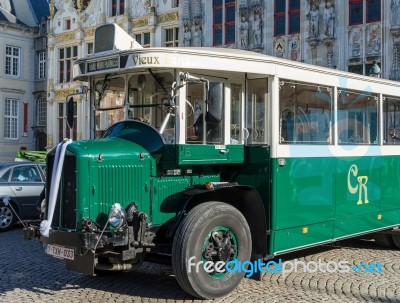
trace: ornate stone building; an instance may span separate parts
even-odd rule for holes
[[[257,0],[72,0],[51,0],[50,5],[49,49],[48,112],[48,146],[54,145],[68,135],[65,120],[66,109],[65,105],[67,96],[75,93],[84,83],[72,81],[72,60],[93,53],[94,28],[105,23],[117,23],[143,46],[192,47],[200,47],[204,46],[217,47],[238,48],[293,60],[369,75],[371,70],[375,76],[396,80],[400,80],[400,0],[275,0],[271,1]],[[73,135],[75,139],[88,138],[90,133],[83,122],[90,117],[86,97],[78,97],[75,110],[76,116]]]

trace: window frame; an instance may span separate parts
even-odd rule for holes
[[[67,110],[66,106],[67,106],[66,102],[59,102],[57,108],[57,121],[58,127],[57,125],[58,132],[57,130],[58,136],[58,142],[60,142],[66,137],[70,137],[69,127],[67,125]],[[77,140],[77,103],[78,102],[74,101],[74,109],[73,124],[74,122],[73,129],[73,141]]]
[[[12,77],[20,77],[20,72],[21,66],[20,61],[21,63],[21,48],[16,46],[8,45],[6,45],[5,52],[5,75]],[[19,52],[17,53],[19,54],[14,54],[15,51]],[[10,50],[10,53],[8,53],[8,50]]]
[[[379,145],[379,131],[380,125],[379,118],[379,95],[376,93],[369,93],[362,91],[345,89],[338,87],[337,94],[337,119],[335,123],[338,125],[337,128],[338,145]],[[356,109],[354,100],[355,100],[362,106],[357,108]],[[374,133],[374,124],[371,122],[375,122],[375,138],[371,137]],[[371,107],[374,108],[376,112],[369,111]],[[372,120],[373,114],[375,113],[375,121]],[[347,135],[343,141],[343,134]],[[345,100],[349,97],[349,101]],[[363,111],[365,107],[366,111]]]
[[[64,31],[67,31],[72,29],[72,22],[70,17],[66,17],[68,18],[64,18],[64,23],[63,21],[64,27]]]
[[[365,21],[366,19],[365,23],[369,23],[380,22],[382,18],[381,19],[382,11],[382,4],[381,0],[379,0],[379,14],[378,19],[374,20],[370,19],[369,15],[370,7],[370,2],[375,0],[366,0],[366,4]]]
[[[348,21],[349,26],[359,25],[364,23],[364,0],[349,0],[348,5],[349,16],[347,17],[349,18]],[[362,18],[361,22],[352,22],[352,5],[357,5],[357,4],[361,5],[361,10]]]
[[[42,79],[40,80],[46,79],[46,52],[39,52],[38,55],[38,79]]]
[[[72,82],[73,80],[73,61],[77,59],[78,57],[78,47],[77,45],[74,45],[70,46],[62,47],[58,48],[58,83],[63,83]],[[61,49],[63,54],[61,59]]]
[[[383,106],[382,104],[383,138],[383,146],[388,145],[400,145],[400,140],[398,139],[400,136],[400,115],[400,98],[396,96],[383,94],[382,99]]]
[[[111,0],[109,3],[110,15],[108,16],[113,17],[115,17],[121,15],[123,15],[125,11],[125,0]]]
[[[179,6],[179,0],[172,0],[172,8],[178,8]]]
[[[219,0],[215,5],[214,0],[212,4],[213,12],[213,26],[212,24],[213,30],[213,46],[232,45],[236,44],[236,5],[235,1],[231,0]],[[229,38],[229,33],[233,28],[233,40]],[[216,18],[218,16],[222,17],[221,18],[220,22],[217,23]],[[221,41],[216,42],[217,35]],[[220,16],[216,14],[217,11],[220,12]],[[220,31],[221,33],[216,34],[217,31]],[[230,15],[230,12],[233,12],[233,15]]]
[[[4,139],[11,140],[17,140],[19,136],[19,130],[18,126],[20,122],[19,121],[19,114],[20,110],[19,108],[20,104],[20,100],[15,98],[5,98],[4,103],[4,120],[3,125],[4,129],[3,133]]]
[[[274,37],[279,37],[287,35],[293,35],[301,33],[301,5],[300,0],[275,0],[274,3]],[[292,30],[292,26],[294,23],[294,16],[297,16],[295,27],[295,30]],[[282,29],[281,26],[278,26],[278,21],[284,24]],[[298,6],[294,7],[294,1],[297,1]],[[282,10],[277,11],[277,7],[279,7],[282,6]]]
[[[36,125],[39,126],[46,126],[47,124],[47,100],[45,97],[41,97],[37,99],[36,104]]]
[[[334,87],[327,85],[321,85],[314,83],[280,78],[279,101],[279,144],[284,145],[334,145],[333,135],[334,115]]]
[[[86,55],[93,55],[94,51],[94,42],[87,42],[86,45]]]
[[[135,39],[142,47],[147,48],[151,46],[151,33],[149,32],[139,32],[134,34],[135,38]],[[144,43],[147,42],[146,39],[147,37],[145,36],[148,36],[148,43]]]
[[[275,0],[274,3],[274,37],[284,36],[286,33],[286,11],[287,9],[286,4],[286,0],[284,0],[284,6],[283,10],[278,12],[277,9],[277,2],[283,0]],[[284,27],[283,32],[282,34],[281,30],[278,34],[277,29],[278,29],[277,24],[277,18],[283,18]]]
[[[167,27],[169,28],[164,28],[164,42],[163,42],[165,47],[178,47],[179,45],[179,27]],[[169,35],[170,31],[172,34],[172,39],[168,40],[167,39],[170,34]]]
[[[298,8],[292,8],[292,2],[295,0],[289,0],[288,11],[288,22],[287,31],[289,35],[296,34],[300,33],[300,13],[301,9],[300,0],[296,0],[300,3],[299,4]],[[297,28],[296,26],[297,31],[291,31],[291,27],[292,21],[291,17],[297,15],[298,15],[298,21]]]

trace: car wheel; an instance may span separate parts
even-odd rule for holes
[[[212,299],[226,295],[235,289],[240,282],[244,275],[244,272],[239,270],[227,270],[226,265],[229,261],[238,262],[250,261],[252,242],[250,230],[246,220],[240,211],[228,204],[219,202],[207,202],[197,206],[191,210],[180,225],[174,238],[172,253],[172,267],[179,285],[188,293],[196,297],[204,299]],[[204,263],[208,261],[215,266],[211,272]],[[224,266],[218,268],[217,261]],[[202,262],[198,267],[198,262]]]
[[[4,205],[0,206],[0,232],[8,231],[9,230],[13,227],[16,221],[16,217],[12,210],[10,206],[9,206]]]

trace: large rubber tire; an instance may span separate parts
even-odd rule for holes
[[[244,271],[207,273],[200,265],[198,273],[193,265],[189,267],[189,258],[194,257],[193,263],[210,261],[216,262],[221,261],[227,262],[236,259],[242,262],[250,260],[252,243],[250,230],[246,220],[239,210],[225,203],[217,202],[207,202],[197,206],[190,211],[181,224],[178,229],[174,239],[172,251],[172,267],[179,285],[188,293],[196,297],[203,299],[212,299],[226,295],[236,288],[245,274]]]
[[[2,203],[0,203],[0,232],[2,232],[10,230],[15,224],[16,220],[16,216],[10,207],[10,206],[7,205],[7,206]]]
[[[392,237],[392,241],[394,246],[395,247],[399,249],[400,249],[400,234],[392,234],[391,237]]]
[[[384,247],[388,248],[392,248],[396,245],[395,244],[390,234],[379,233],[375,233],[373,237],[374,237],[376,243],[381,246]]]

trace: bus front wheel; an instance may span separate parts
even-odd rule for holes
[[[243,262],[249,261],[251,254],[252,241],[249,227],[246,220],[239,210],[228,204],[219,202],[206,202],[195,207],[187,215],[178,229],[174,239],[172,251],[172,267],[179,285],[188,293],[196,297],[204,299],[210,299],[226,295],[236,288],[245,274],[243,270]]]

